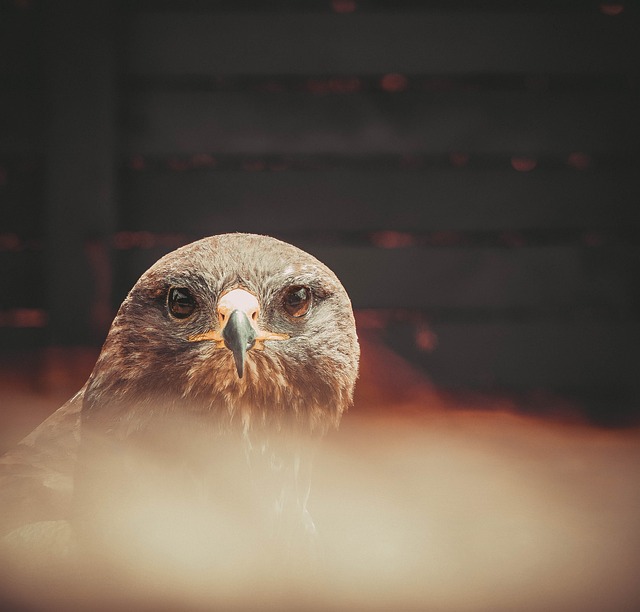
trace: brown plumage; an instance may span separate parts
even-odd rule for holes
[[[84,388],[0,461],[1,528],[7,543],[27,541],[37,550],[39,537],[50,538],[52,521],[70,525],[71,541],[96,552],[112,546],[113,541],[136,539],[139,525],[156,520],[162,500],[193,500],[214,523],[217,515],[245,516],[243,527],[276,549],[287,548],[298,532],[309,535],[314,529],[306,509],[311,454],[315,441],[334,426],[351,403],[358,365],[359,350],[349,297],[335,275],[314,257],[274,238],[245,234],[228,234],[202,239],[165,256],[140,277],[120,308],[92,373]],[[184,511],[165,511],[155,530],[164,535],[184,519]],[[141,540],[127,553],[134,557],[145,544]],[[125,505],[127,512],[113,511],[114,500]],[[210,537],[219,545],[220,532]]]

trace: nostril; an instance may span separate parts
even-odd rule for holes
[[[258,311],[256,308],[251,314],[251,319],[254,321],[256,321],[258,317]]]

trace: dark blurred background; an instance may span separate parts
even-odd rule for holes
[[[89,371],[117,307],[140,274],[162,254],[196,238],[232,230],[272,234],[310,251],[334,269],[350,292],[363,334],[372,334],[421,372],[443,393],[515,396],[525,412],[568,401],[586,420],[604,426],[640,423],[640,8],[635,2],[539,0],[270,0],[84,1],[0,0],[0,257],[3,285],[0,300],[0,382],[7,388],[21,371],[37,389],[60,380],[78,359]]]

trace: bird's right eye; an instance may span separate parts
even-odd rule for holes
[[[171,314],[176,318],[181,319],[185,319],[192,315],[196,308],[196,302],[189,289],[183,288],[174,288],[169,289],[168,298],[168,308]]]

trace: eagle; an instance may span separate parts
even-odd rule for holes
[[[206,237],[165,255],[141,276],[118,310],[91,375],[81,390],[0,460],[0,534],[5,561],[24,554],[39,567],[52,565],[46,556],[53,554],[56,560],[74,558],[75,567],[96,564],[102,568],[130,567],[149,559],[173,569],[181,564],[197,565],[206,576],[245,564],[258,551],[270,551],[262,559],[301,559],[317,554],[315,527],[307,508],[313,455],[320,439],[337,425],[352,403],[359,362],[359,346],[350,298],[335,274],[314,257],[294,246],[268,236],[238,233]]]

